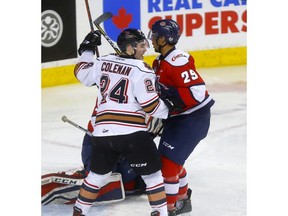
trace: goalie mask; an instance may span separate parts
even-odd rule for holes
[[[129,28],[127,29],[126,29],[120,33],[117,39],[117,44],[119,48],[121,51],[122,52],[129,55],[127,52],[127,48],[130,44],[134,50],[135,49],[136,49],[138,43],[143,42],[145,42],[147,47],[149,48],[149,43],[142,31],[134,28]],[[135,55],[135,52],[134,53]]]

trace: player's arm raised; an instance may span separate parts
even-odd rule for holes
[[[88,79],[87,81],[87,76],[93,66],[94,58],[96,47],[101,45],[101,35],[99,31],[95,31],[93,32],[89,32],[86,36],[83,41],[80,45],[78,51],[78,53],[80,56],[74,68],[74,74],[77,79],[84,84],[88,86],[90,86],[94,84],[95,83],[90,83]]]

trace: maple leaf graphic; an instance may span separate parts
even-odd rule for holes
[[[132,20],[132,14],[126,14],[126,9],[122,7],[118,11],[118,15],[114,15],[112,18],[112,22],[114,23],[117,28],[121,29],[122,32],[125,28],[127,28],[128,27]]]

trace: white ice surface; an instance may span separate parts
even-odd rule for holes
[[[210,131],[206,139],[201,142],[187,160],[185,165],[189,176],[189,186],[193,189],[192,200],[193,211],[190,216],[246,216],[247,195],[246,180],[247,119],[246,86],[246,66],[229,67],[206,69],[198,69],[206,81],[208,90],[216,102],[212,109],[212,114]],[[46,88],[42,88],[42,154],[41,169],[42,174],[70,169],[81,166],[81,159],[80,155],[82,140],[84,133],[75,127],[61,121],[61,117],[65,115],[76,123],[85,128],[90,117],[95,100],[96,92],[96,87],[89,88],[79,84]],[[150,208],[145,195],[137,197],[129,198],[121,202],[105,205],[93,206],[87,216],[150,216]],[[72,216],[72,205],[48,205],[41,207],[41,215],[46,216]],[[154,141],[159,142],[158,137]]]

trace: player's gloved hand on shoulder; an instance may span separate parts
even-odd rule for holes
[[[101,34],[99,30],[96,30],[96,31],[88,33],[81,44],[78,50],[79,55],[82,55],[83,52],[87,50],[93,51],[94,55],[95,53],[96,47],[101,45]]]
[[[170,112],[180,112],[184,110],[185,104],[181,98],[177,89],[173,87],[161,87],[159,97],[161,98],[168,108]]]

